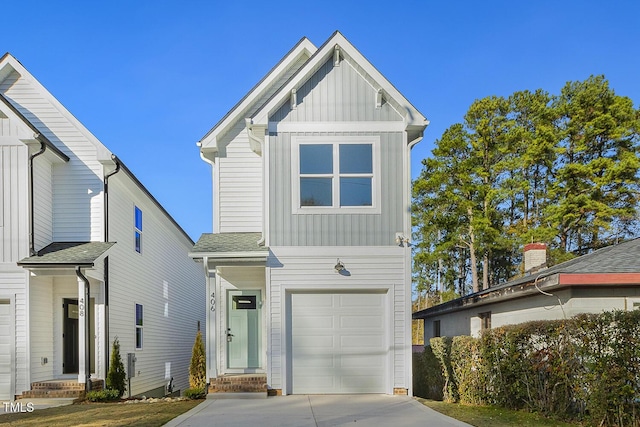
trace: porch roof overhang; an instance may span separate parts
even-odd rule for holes
[[[78,267],[85,268],[92,268],[95,264],[116,242],[53,242],[42,249],[34,255],[18,261],[17,265],[30,270],[51,269],[74,269]]]
[[[266,265],[266,261],[269,254],[269,248],[258,244],[263,235],[261,233],[251,232],[246,233],[206,233],[201,236],[194,246],[193,250],[189,254],[191,258],[204,260],[210,265]]]

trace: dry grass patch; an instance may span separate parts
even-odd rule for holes
[[[38,410],[31,413],[21,413],[0,415],[0,425],[40,427],[42,426],[55,427],[82,426],[143,426],[148,427],[164,425],[172,419],[198,405],[203,400],[182,400],[184,401],[128,404],[118,403],[84,403]]]

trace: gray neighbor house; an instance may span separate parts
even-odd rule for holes
[[[636,239],[599,249],[593,252],[546,269],[546,245],[537,243],[525,245],[525,275],[488,289],[468,295],[413,313],[413,318],[424,320],[424,340],[426,346],[432,337],[468,335],[477,336],[485,329],[537,320],[549,320],[567,318],[583,313],[598,313],[615,310],[632,310],[640,308],[640,239]]]

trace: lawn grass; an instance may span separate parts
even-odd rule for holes
[[[148,427],[161,426],[172,419],[198,405],[203,400],[182,400],[184,401],[128,404],[116,403],[84,403],[37,410],[30,413],[20,413],[0,415],[0,425],[39,427],[43,426],[54,427],[81,426],[85,427],[96,426],[143,426]]]
[[[426,406],[443,414],[477,427],[509,427],[513,426],[524,427],[574,427],[578,424],[573,424],[554,420],[532,413],[521,411],[516,411],[495,407],[463,405],[430,400],[419,398],[415,398],[420,402]]]

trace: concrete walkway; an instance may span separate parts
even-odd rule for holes
[[[317,427],[350,425],[392,427],[426,426],[431,427],[460,427],[469,425],[443,415],[425,406],[411,398],[402,396],[376,395],[302,395],[271,397],[267,399],[215,399],[211,394],[206,401],[184,414],[167,423],[164,427],[193,427],[216,426],[304,427],[309,426]]]

